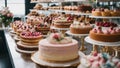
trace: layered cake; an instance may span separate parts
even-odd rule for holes
[[[50,25],[46,23],[42,23],[38,25],[36,25],[35,30],[42,33],[44,35],[45,35],[49,32],[50,28]]]
[[[41,59],[52,62],[61,62],[70,61],[74,60],[78,58],[78,42],[76,40],[72,39],[69,37],[64,37],[62,34],[58,33],[51,33],[53,34],[49,34],[51,35],[46,39],[41,40],[39,43],[39,54]]]
[[[34,46],[35,43],[37,46],[38,42],[42,39],[42,36],[40,32],[22,32],[20,35],[20,37],[22,44],[29,45],[33,44],[32,45]]]
[[[91,25],[88,23],[81,23],[77,21],[75,22],[72,24],[71,24],[70,28],[70,32],[74,34],[89,34],[89,31],[93,28],[92,25]]]
[[[120,28],[118,27],[110,27],[105,29],[101,27],[97,27],[91,30],[89,35],[91,39],[98,41],[107,42],[116,42],[120,41]]]
[[[120,68],[120,60],[107,54],[108,53],[101,53],[93,52],[95,53],[91,53],[91,54],[80,59],[81,63],[79,68]]]
[[[73,22],[73,21],[72,17],[58,16],[60,17],[56,18],[55,19],[53,22],[55,27],[60,28],[69,28],[70,26]]]

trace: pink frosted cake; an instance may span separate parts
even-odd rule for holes
[[[47,61],[54,62],[59,62],[70,61],[78,58],[78,42],[76,40],[72,39],[69,37],[65,37],[60,34],[60,33],[53,33],[49,35],[51,36],[46,39],[41,40],[39,43],[39,50],[40,58]]]
[[[107,54],[108,53],[99,53],[95,52],[91,54],[82,58],[81,57],[81,62],[80,67],[77,68],[120,68],[120,60]]]

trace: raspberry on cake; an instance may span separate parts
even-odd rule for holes
[[[65,37],[59,33],[52,33],[48,38],[44,39],[39,42],[39,54],[41,59],[52,62],[61,62],[70,61],[74,60],[78,58],[78,42],[75,40],[71,38],[67,37]]]

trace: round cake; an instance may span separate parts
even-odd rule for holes
[[[88,23],[81,23],[77,22],[79,23],[76,22],[72,24],[71,24],[70,28],[70,32],[74,34],[89,34],[89,31],[93,28],[92,25],[91,25]]]
[[[98,41],[107,42],[116,42],[120,41],[120,28],[118,27],[113,27],[115,28],[111,27],[107,29],[108,28],[104,29],[100,28],[102,27],[97,27],[95,28],[92,30],[91,30],[89,35],[91,39]]]
[[[39,42],[39,50],[40,58],[47,61],[54,62],[61,62],[70,61],[74,60],[78,58],[78,42],[76,40],[72,39],[69,37],[65,37],[63,36],[59,33],[52,33],[48,39],[44,39]]]
[[[40,32],[22,32],[20,35],[21,41],[25,43],[28,43],[28,45],[31,44],[35,44],[36,43],[37,45],[42,38],[42,36]]]
[[[44,35],[45,35],[49,32],[50,28],[50,25],[46,23],[42,23],[44,24],[40,23],[42,24],[36,25],[35,30],[42,33]]]
[[[70,26],[73,22],[71,19],[73,18],[69,17],[59,16],[61,17],[56,18],[53,22],[54,26],[58,28],[69,28]]]
[[[80,59],[81,63],[79,68],[120,68],[120,60],[117,58],[111,56],[106,53],[101,53],[93,52],[95,53],[91,53],[91,54],[84,57]]]

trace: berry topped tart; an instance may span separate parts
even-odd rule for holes
[[[25,43],[38,43],[42,38],[42,34],[39,32],[22,32],[20,35],[21,41]]]

